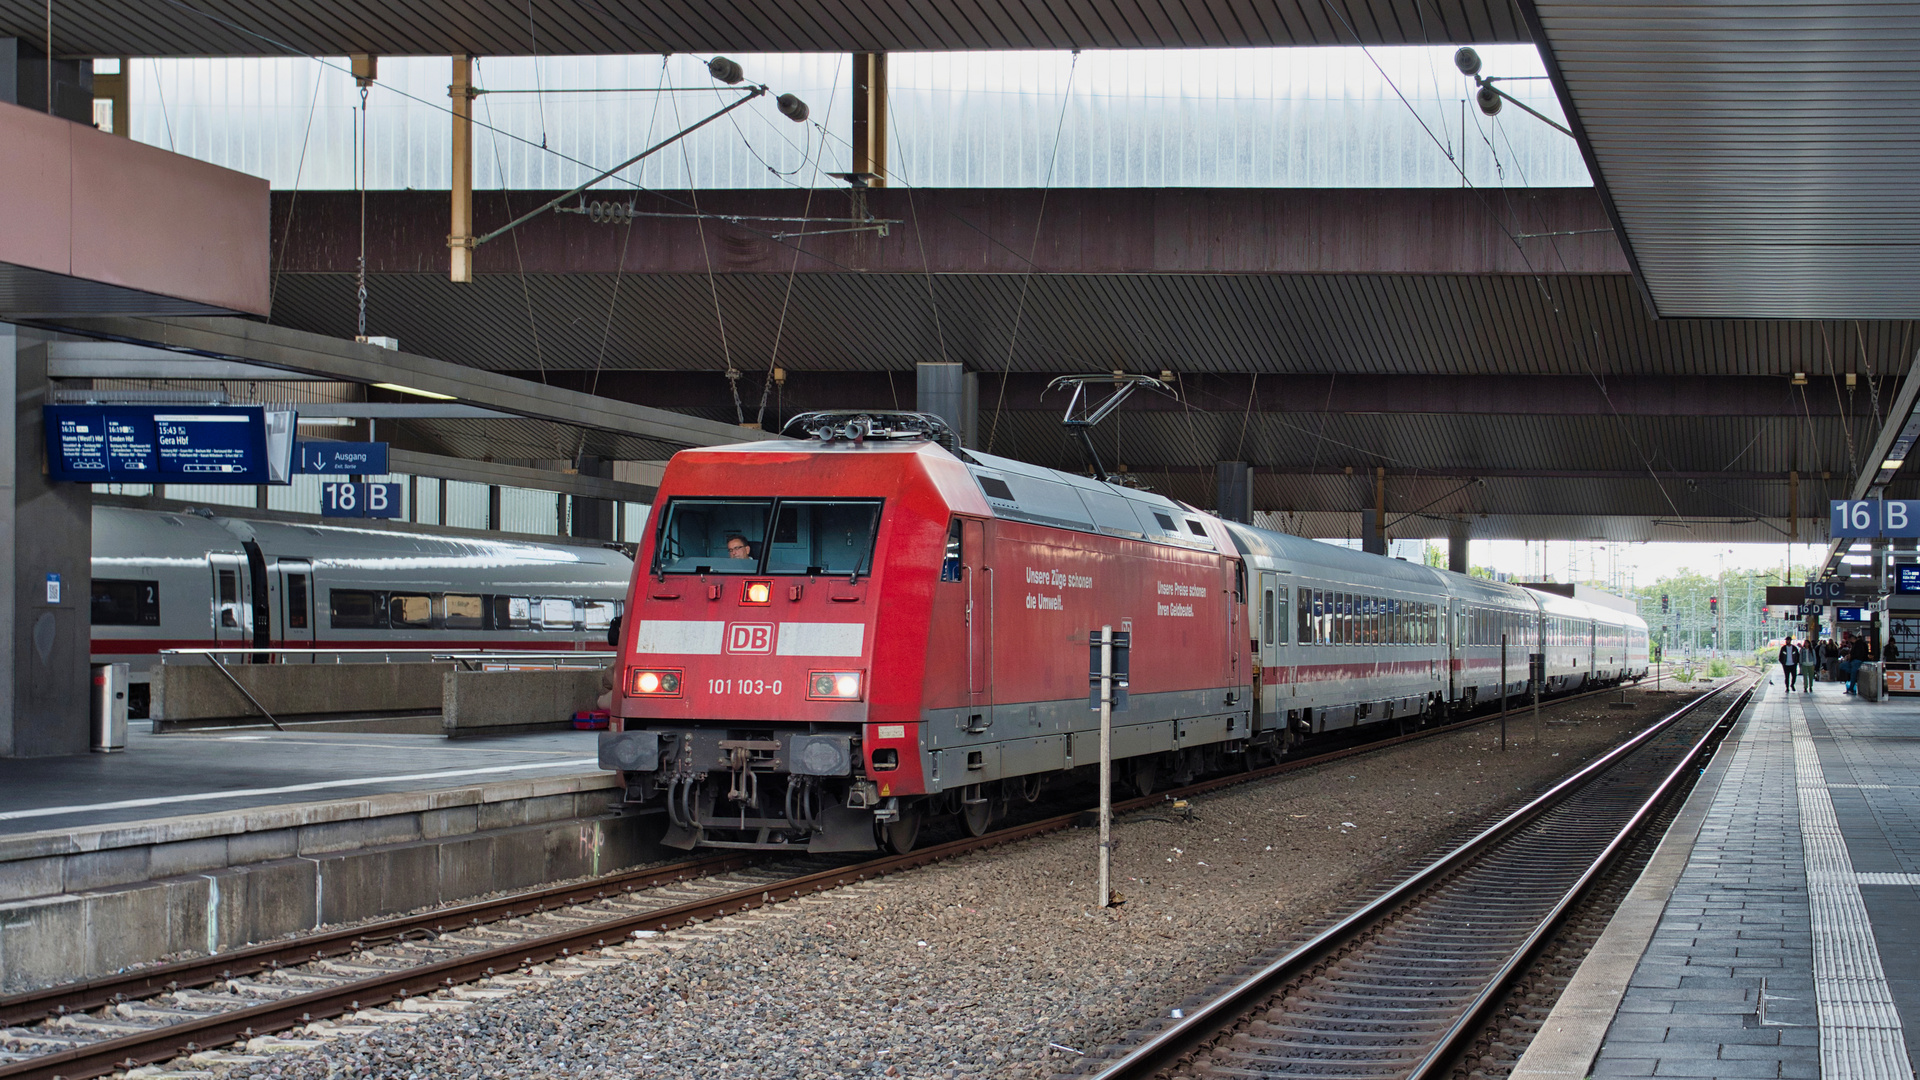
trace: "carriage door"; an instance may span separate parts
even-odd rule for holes
[[[1278,727],[1283,721],[1285,710],[1283,696],[1290,693],[1293,681],[1291,639],[1294,626],[1290,590],[1277,573],[1261,572],[1258,594],[1260,612],[1258,628],[1260,685],[1255,688],[1261,718],[1256,722],[1259,729]]]
[[[285,647],[295,648],[314,642],[313,579],[311,563],[303,560],[282,560],[275,563],[279,598],[277,631]],[[282,659],[293,662],[313,662],[312,653],[299,656],[287,655]]]
[[[252,639],[251,608],[246,595],[247,569],[241,556],[222,553],[208,553],[212,578],[212,640],[217,647],[244,646],[250,644]],[[223,662],[237,662],[241,660],[239,654],[227,654],[222,657]]]
[[[991,646],[992,583],[985,553],[984,523],[978,519],[963,518],[962,556],[966,567],[968,642],[968,687],[973,705],[991,704],[991,672],[989,653]]]

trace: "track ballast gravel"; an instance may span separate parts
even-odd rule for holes
[[[1538,726],[1524,710],[1510,718],[1508,750],[1499,750],[1497,721],[1195,799],[1185,815],[1167,806],[1117,819],[1114,884],[1124,903],[1102,912],[1093,896],[1093,831],[1065,831],[894,877],[635,942],[604,959],[512,977],[401,1012],[371,1014],[139,1073],[314,1078],[369,1077],[1042,1077],[1073,1070],[1109,1045],[1412,868],[1417,859],[1531,795],[1684,702],[1686,696],[1627,691],[1631,712],[1595,699],[1546,711]]]

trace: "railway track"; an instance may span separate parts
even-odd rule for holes
[[[1710,706],[1729,686],[1710,691],[1251,976],[1150,1037],[1096,1074],[1098,1080],[1308,1077],[1347,1080],[1420,1080],[1445,1074],[1486,1025],[1492,1009],[1584,892],[1698,763],[1751,696],[1753,681],[1717,714]]]
[[[494,989],[464,992],[473,997],[501,996],[537,965],[557,960],[575,964],[608,963],[586,954],[619,946],[633,936],[667,931],[1069,827],[1086,814],[1077,810],[896,856],[859,861],[735,852],[445,908],[0,999],[0,1079],[77,1080],[240,1042],[351,1013],[377,1009],[486,980]],[[1486,721],[1492,715],[1212,779],[1114,804],[1117,812],[1148,808],[1176,798],[1309,768]],[[1542,708],[1616,692],[1608,689],[1556,699]]]

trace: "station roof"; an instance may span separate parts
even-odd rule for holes
[[[972,49],[1067,49],[1521,42],[1529,39],[1519,14],[1507,0],[1090,0],[1070,5],[1037,0],[861,0],[748,0],[734,5],[678,0],[550,4],[532,8],[518,0],[192,0],[62,0],[54,12],[55,53],[77,57],[310,55],[481,56],[768,52],[934,51]],[[37,0],[0,0],[0,34],[38,43],[45,38],[47,11]]]
[[[1920,14],[1910,6],[1845,2],[1601,4],[1585,0],[1525,0],[1538,27],[1538,43],[1654,308],[1664,317],[1910,318],[1920,314],[1920,191],[1907,181],[1920,166]]]

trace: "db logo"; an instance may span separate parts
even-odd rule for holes
[[[755,624],[735,623],[728,626],[725,650],[730,653],[767,654],[772,652],[774,641],[774,626],[770,624]]]

